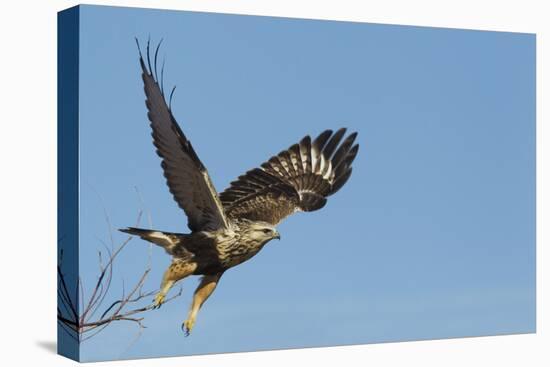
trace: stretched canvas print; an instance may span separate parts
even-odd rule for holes
[[[329,346],[535,332],[535,35],[529,34],[98,6],[79,6],[59,12],[58,45],[58,173],[58,352],[77,361],[90,361]]]

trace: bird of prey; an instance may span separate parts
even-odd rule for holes
[[[307,135],[298,143],[272,157],[268,161],[238,177],[226,190],[218,194],[205,167],[188,139],[174,118],[171,107],[173,88],[167,103],[163,88],[163,69],[159,81],[156,67],[159,44],[156,49],[152,69],[148,41],[147,48],[147,66],[138,45],[139,55],[149,120],[153,139],[169,189],[177,203],[187,216],[190,233],[175,233],[129,227],[120,231],[138,236],[163,248],[172,258],[171,264],[164,273],[160,289],[153,302],[154,308],[161,307],[167,293],[176,282],[190,275],[203,275],[200,283],[194,294],[190,310],[182,328],[188,336],[193,328],[199,309],[215,289],[225,271],[240,264],[256,255],[270,240],[281,238],[275,226],[292,213],[315,211],[325,206],[327,197],[335,193],[347,182],[352,172],[352,164],[358,152],[359,145],[354,143],[357,133],[346,135],[346,129],[324,131],[313,140]]]

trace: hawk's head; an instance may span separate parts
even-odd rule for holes
[[[269,241],[273,239],[280,239],[280,234],[272,224],[266,222],[260,221],[249,221],[247,224],[243,234],[247,241],[254,242],[259,245],[264,245]]]

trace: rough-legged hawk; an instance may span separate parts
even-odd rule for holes
[[[148,43],[147,48],[147,66],[139,51],[148,113],[153,139],[169,189],[178,205],[183,209],[188,219],[189,234],[174,233],[134,228],[120,230],[139,237],[162,247],[172,256],[173,260],[163,277],[160,290],[153,303],[159,308],[174,283],[190,275],[203,275],[195,294],[189,314],[182,326],[187,336],[193,327],[200,307],[211,294],[225,271],[249,259],[259,252],[268,241],[281,238],[275,226],[292,213],[314,211],[322,208],[326,203],[327,197],[335,193],[346,183],[352,172],[351,165],[357,154],[359,145],[353,143],[358,133],[353,133],[344,138],[347,131],[343,128],[336,131],[326,130],[314,139],[306,136],[298,143],[272,157],[258,168],[253,169],[240,176],[224,191],[218,195],[204,166],[171,112],[171,92],[167,103],[163,89],[162,72],[160,82],[157,76],[157,58],[159,47],[156,48],[152,67]]]

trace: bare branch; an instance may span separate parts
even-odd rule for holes
[[[124,290],[124,281],[121,298],[113,302],[104,310],[99,318],[94,318],[95,313],[104,306],[105,300],[112,284],[114,264],[122,251],[131,240],[131,236],[126,237],[116,248],[113,233],[113,229],[107,213],[104,207],[105,218],[108,225],[111,248],[100,239],[97,240],[105,247],[106,258],[102,251],[98,251],[99,274],[90,295],[89,299],[86,300],[84,292],[84,281],[79,276],[76,287],[76,296],[70,296],[64,275],[61,269],[64,250],[60,250],[58,273],[58,295],[60,306],[58,306],[58,321],[63,330],[76,340],[82,342],[96,335],[112,323],[118,321],[129,321],[137,324],[139,328],[137,335],[128,347],[134,344],[144,330],[143,317],[135,317],[154,308],[152,304],[142,307],[137,306],[140,302],[156,293],[156,291],[143,292],[143,288],[148,275],[151,270],[151,254],[149,257],[147,266],[128,294]],[[143,214],[143,209],[139,209],[135,225],[138,227]],[[164,302],[169,302],[183,293],[181,287],[179,292]],[[135,188],[142,205],[143,203],[139,191]],[[78,305],[80,300],[81,306],[80,316]],[[131,309],[130,305],[136,305],[137,307]],[[149,223],[153,222],[149,219]]]

